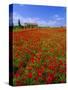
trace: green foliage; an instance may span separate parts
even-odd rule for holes
[[[26,86],[27,85],[31,85],[35,83],[33,79],[31,78],[27,78],[25,81]]]

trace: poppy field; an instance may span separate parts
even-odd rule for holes
[[[22,85],[31,85],[48,84],[65,83],[66,81],[66,29],[62,27],[60,28],[34,28],[30,29],[30,28],[15,30],[12,31],[14,32],[9,32],[13,34],[13,47],[12,45],[13,53],[13,85],[17,86]]]

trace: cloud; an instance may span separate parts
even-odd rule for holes
[[[21,22],[24,23],[28,22],[29,23],[38,23],[36,22],[40,19],[38,18],[37,18],[33,17],[35,18],[27,17],[28,18],[23,17],[22,18]]]
[[[62,26],[64,21],[64,17],[62,17],[57,14],[53,15],[47,22],[47,26],[56,26],[54,27],[58,26]]]
[[[48,26],[52,26],[56,25],[57,21],[55,20],[49,20],[48,22]]]
[[[37,23],[40,19],[41,18],[29,17],[24,17],[15,12],[14,14],[13,12],[13,20],[14,24],[18,24],[18,20],[20,20],[21,24],[28,23]]]
[[[56,13],[53,17],[54,19],[60,21],[60,20],[64,20],[65,19],[57,14]]]
[[[36,23],[41,26],[59,26],[64,19],[65,18],[61,17],[57,14],[53,15],[50,19],[46,20],[40,19],[42,18],[34,17],[25,17],[21,15],[16,12],[13,12],[13,21],[14,25],[18,25],[18,21],[19,19],[22,25],[25,23]],[[11,23],[12,19],[12,14],[10,14],[10,19],[9,17],[10,23],[11,25],[12,21]]]

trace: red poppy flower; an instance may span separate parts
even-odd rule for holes
[[[54,74],[48,73],[47,78],[47,83],[52,83],[54,76]]]
[[[15,75],[17,79],[19,77],[19,73],[17,73]]]
[[[35,77],[36,82],[38,79],[38,77]]]
[[[28,73],[28,78],[32,78],[32,73]]]
[[[42,76],[42,71],[40,70],[37,71],[38,75],[38,76]]]
[[[47,67],[51,70],[55,70],[55,66],[54,65],[50,65]]]
[[[33,64],[35,60],[33,56],[31,59],[30,59]]]

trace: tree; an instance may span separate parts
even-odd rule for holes
[[[21,27],[21,24],[19,19],[18,22],[18,26]]]

